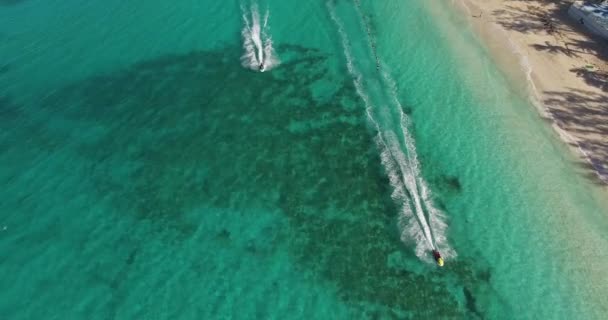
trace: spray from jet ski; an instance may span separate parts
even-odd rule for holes
[[[241,32],[243,40],[244,53],[241,57],[241,62],[244,67],[253,70],[263,72],[271,69],[279,64],[279,61],[274,50],[272,39],[269,34],[269,27],[268,23],[269,17],[269,10],[266,11],[262,20],[260,16],[257,4],[253,3],[248,10],[243,6],[241,7],[244,26]]]

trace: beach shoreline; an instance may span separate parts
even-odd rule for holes
[[[457,0],[450,3],[469,23],[481,42],[512,84],[515,91],[521,93],[535,105],[541,116],[550,123],[559,137],[579,159],[582,173],[595,184],[608,190],[608,125],[608,111],[604,106],[608,101],[608,46],[599,39],[592,35],[567,14],[567,9],[573,0],[562,0],[554,2],[539,0],[532,0],[527,2],[504,0]]]

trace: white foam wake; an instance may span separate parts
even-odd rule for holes
[[[244,6],[241,6],[242,14],[244,25],[241,33],[243,40],[244,53],[241,57],[241,62],[243,67],[258,71],[267,71],[277,66],[280,62],[273,47],[273,42],[269,32],[269,10],[267,10],[261,22],[257,3],[252,3],[248,11]]]
[[[382,72],[383,79],[390,91],[390,96],[400,119],[400,126],[401,132],[404,138],[408,155],[407,164],[409,164],[411,185],[412,189],[419,190],[416,196],[423,205],[427,216],[422,215],[419,219],[424,221],[429,228],[433,244],[436,249],[440,250],[445,257],[455,257],[456,253],[448,246],[446,234],[447,225],[445,221],[446,218],[442,211],[435,207],[432,198],[431,190],[422,176],[416,150],[415,141],[413,137],[408,130],[410,125],[408,116],[403,112],[403,108],[397,97],[397,85],[388,72]],[[401,223],[404,230],[411,224],[415,223],[402,220]],[[401,237],[409,235],[405,232]]]
[[[377,133],[375,141],[381,153],[381,161],[388,175],[390,183],[393,189],[392,197],[400,207],[399,221],[402,241],[414,244],[416,255],[423,260],[430,261],[429,250],[439,249],[444,257],[452,257],[456,254],[450,249],[445,236],[446,226],[444,214],[433,205],[431,193],[420,172],[414,140],[409,131],[409,120],[398,99],[396,84],[388,72],[381,70],[381,62],[377,54],[375,43],[372,38],[371,31],[359,8],[359,2],[355,1],[356,9],[369,37],[367,50],[372,54],[376,64],[376,69],[382,74],[380,79],[364,79],[362,74],[355,66],[352,52],[352,48],[343,24],[337,16],[331,0],[327,4],[331,18],[336,25],[340,36],[347,63],[347,68],[353,79],[357,93],[364,101],[368,118]],[[386,98],[373,100],[368,92],[375,88],[380,88],[381,93],[375,95]]]

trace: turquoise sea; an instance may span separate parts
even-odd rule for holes
[[[465,22],[445,1],[401,0],[226,1],[0,0],[0,319],[603,319],[608,311],[608,199],[524,95],[514,89]],[[434,264],[430,248],[440,249],[446,260],[443,269]],[[258,70],[263,59],[265,72]]]

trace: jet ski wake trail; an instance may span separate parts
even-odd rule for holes
[[[243,28],[241,32],[244,52],[241,58],[241,63],[243,67],[256,71],[263,72],[268,71],[277,66],[280,62],[274,50],[272,38],[270,36],[270,30],[268,22],[270,16],[268,8],[261,19],[257,3],[252,3],[248,8],[242,4],[241,8],[243,23]]]
[[[330,17],[336,26],[346,60],[346,66],[352,78],[357,92],[364,104],[368,120],[375,133],[375,142],[380,154],[381,161],[393,190],[392,197],[399,209],[398,222],[401,232],[401,240],[407,245],[413,245],[416,254],[421,260],[443,266],[445,259],[455,257],[456,253],[452,250],[447,242],[445,216],[433,203],[431,191],[422,175],[414,138],[411,132],[411,118],[403,112],[403,107],[399,101],[396,83],[391,76],[389,68],[382,60],[368,20],[363,14],[359,1],[355,0],[353,4],[328,0],[327,5]]]

